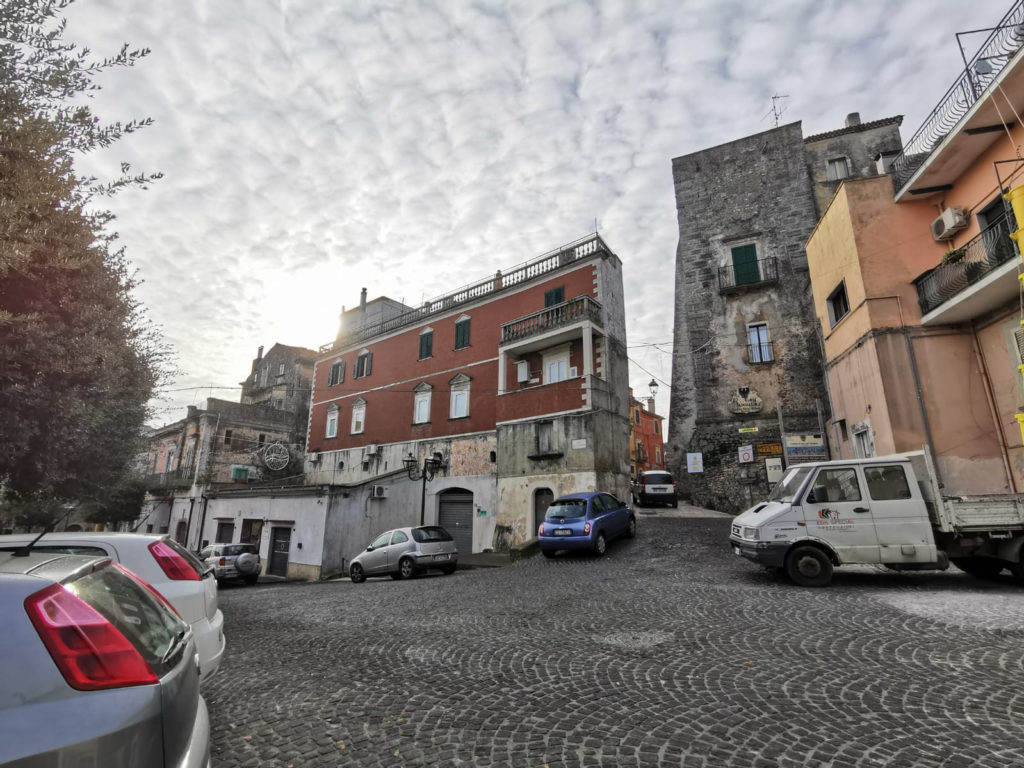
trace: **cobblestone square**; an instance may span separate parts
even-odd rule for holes
[[[221,670],[204,691],[211,713],[215,766],[490,766],[494,768],[597,766],[721,766],[857,768],[892,766],[1005,768],[1024,765],[1024,591],[1009,580],[987,583],[958,572],[893,574],[877,568],[837,569],[834,585],[824,590],[799,589],[730,554],[727,516],[678,516],[640,512],[638,539],[613,542],[606,557],[534,557],[508,567],[422,577],[404,583],[378,578],[356,586],[347,581],[230,587],[220,593],[229,645]]]

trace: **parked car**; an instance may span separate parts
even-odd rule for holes
[[[674,507],[678,507],[678,500],[674,476],[669,472],[661,470],[652,470],[639,473],[637,480],[633,487],[633,503],[644,506],[656,503],[670,504]]]
[[[352,560],[349,566],[349,576],[354,583],[362,583],[368,576],[389,575],[394,579],[408,579],[429,569],[437,569],[446,575],[454,573],[457,567],[458,550],[450,534],[441,526],[424,526],[393,529],[377,536],[364,551]]]
[[[198,556],[207,566],[211,567],[218,582],[231,578],[240,578],[248,584],[253,585],[257,583],[262,567],[260,554],[257,547],[251,544],[233,543],[223,543],[208,546],[201,551]]]
[[[210,766],[210,726],[207,707],[200,693],[199,659],[192,630],[157,591],[112,559],[33,551],[23,556],[8,552],[0,552],[0,610],[4,623],[0,643],[0,764],[23,766],[102,766],[106,768],[134,768],[138,766],[172,766],[179,768]]]
[[[538,540],[541,552],[547,557],[552,557],[560,550],[590,551],[597,555],[604,555],[608,543],[619,536],[636,537],[636,518],[632,509],[611,494],[600,492],[585,492],[565,495],[555,499],[547,509],[544,522],[538,527]]]
[[[218,670],[224,652],[223,615],[218,606],[217,584],[212,569],[167,535],[106,532],[68,532],[64,533],[46,533],[31,549],[36,552],[50,552],[108,557],[120,563],[158,590],[192,628],[200,659],[202,680],[206,680]],[[16,550],[32,542],[39,534],[0,534],[0,553]]]

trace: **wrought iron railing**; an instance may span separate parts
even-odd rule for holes
[[[957,295],[1017,255],[1013,241],[1009,238],[1010,224],[1008,217],[1003,217],[977,235],[964,245],[946,254],[942,263],[918,281],[916,285],[922,314],[927,314]]]
[[[511,321],[502,325],[500,343],[505,344],[583,320],[589,320],[601,324],[600,303],[588,296],[581,296]]]
[[[598,253],[612,253],[598,234],[594,233],[515,267],[503,274],[500,270],[494,275],[423,303],[420,307],[346,334],[335,341],[321,346],[318,351],[323,354],[340,347],[346,347],[372,337],[423,321],[425,318],[506,288],[538,278],[562,266]]]
[[[753,365],[770,363],[775,359],[773,345],[773,341],[763,341],[753,344],[747,344],[747,359],[749,363]]]
[[[145,487],[149,489],[169,489],[176,488],[178,489],[191,487],[193,478],[191,473],[184,475],[178,472],[167,472],[163,473],[152,473],[147,475],[144,479]]]
[[[890,169],[896,194],[900,191],[931,154],[967,113],[1024,42],[1018,35],[1017,26],[1024,23],[1024,0],[1017,0],[962,72],[915,134],[904,146],[903,151],[894,161]],[[981,61],[989,65],[976,68]]]
[[[737,290],[744,287],[766,283],[776,282],[778,278],[777,258],[773,257],[766,257],[753,262],[728,265],[718,268],[719,292],[727,292]]]

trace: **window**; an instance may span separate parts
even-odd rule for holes
[[[263,521],[259,519],[244,519],[242,522],[240,541],[255,545],[260,543],[262,532]]]
[[[839,419],[836,423],[838,424],[840,432],[841,438],[844,441],[848,440],[849,438],[846,420],[844,419]]]
[[[757,253],[757,247],[755,242],[731,247],[731,256],[735,285],[741,285],[755,283],[761,281]]]
[[[845,285],[845,281],[842,281],[832,293],[828,296],[827,303],[830,325],[830,327],[834,327],[840,320],[848,314],[850,310]]]
[[[268,372],[268,367],[264,366],[261,370],[260,374],[261,376],[261,383],[260,381],[261,386],[266,386],[267,382]]]
[[[249,477],[249,468],[247,467],[235,466],[231,468],[231,481],[246,481]]]
[[[352,409],[351,430],[351,434],[359,434],[364,431],[365,421],[366,401],[359,397],[353,404]]]
[[[328,409],[327,414],[325,436],[327,438],[333,438],[337,436],[338,418],[338,407],[335,405],[331,405]]]
[[[450,418],[454,419],[468,417],[469,413],[470,379],[467,375],[461,373],[449,380],[450,392]]]
[[[850,164],[848,158],[844,157],[838,157],[826,161],[826,177],[828,181],[837,181],[847,178],[851,176]]]
[[[840,468],[836,469],[824,469],[819,472],[813,483],[812,491],[814,498],[813,503],[818,504],[838,502],[847,502],[860,501],[861,497],[856,472],[853,468]]]
[[[767,325],[766,323],[757,323],[748,325],[749,355],[749,359],[752,364],[761,364],[769,362],[773,360],[773,352],[771,343],[769,339]]]
[[[539,422],[537,425],[538,454],[546,454],[552,452],[553,448],[552,437],[552,432],[553,426],[551,422]]]
[[[372,549],[376,549],[389,544],[391,536],[391,531],[386,533],[382,534],[372,541],[368,548]]]
[[[634,423],[639,424],[641,420],[640,408],[634,408],[633,411]]]
[[[872,431],[869,422],[863,421],[852,426],[850,430],[853,434],[854,452],[856,458],[869,458],[875,455],[875,449]]]
[[[455,322],[455,349],[467,348],[470,344],[470,318],[467,316],[462,316]]]
[[[903,500],[911,498],[911,493],[903,467],[896,465],[877,467],[866,467],[864,471],[870,497],[874,500]]]
[[[345,361],[339,359],[333,363],[330,369],[328,383],[329,387],[335,385],[344,381],[345,371]]]
[[[224,433],[223,443],[226,447],[231,445],[232,436],[233,432],[231,429],[226,429]]]
[[[431,328],[427,328],[420,333],[419,340],[419,355],[418,359],[422,360],[432,357],[432,346],[433,332]]]
[[[259,434],[258,439],[258,443],[260,446],[264,445],[266,439],[266,435],[264,434]]]
[[[215,536],[215,543],[229,543],[233,540],[234,524],[230,522],[221,522],[217,524]]]
[[[273,408],[279,410],[283,410],[283,399],[278,398],[273,400]]]
[[[404,532],[400,531],[395,531],[392,537],[391,542],[392,545],[404,543],[408,542],[409,538]]]
[[[278,376],[283,376],[285,373],[285,367],[286,367],[284,363],[280,363],[278,369]]]
[[[653,424],[653,430],[656,435],[660,434],[660,423],[656,418]]]
[[[361,351],[356,360],[354,378],[361,378],[370,375],[372,366],[372,353],[367,350]]]
[[[655,460],[657,464],[663,463],[662,462],[661,448],[656,446],[655,451]]]
[[[521,384],[529,382],[529,364],[527,360],[520,360],[516,362],[517,378],[517,382]]]
[[[559,304],[564,302],[564,286],[560,286],[545,292],[545,307],[548,307]]]
[[[419,424],[428,423],[430,420],[430,410],[432,391],[432,387],[428,384],[424,382],[416,386],[414,390],[414,413],[413,424]]]
[[[543,356],[544,383],[549,384],[564,381],[569,378],[569,364],[570,352],[568,346],[546,352]]]

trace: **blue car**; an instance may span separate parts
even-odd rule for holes
[[[563,550],[588,551],[600,556],[605,553],[608,542],[620,536],[636,537],[636,518],[631,508],[610,494],[601,492],[585,492],[565,495],[553,501],[547,510],[544,522],[538,527],[538,539],[541,552],[547,557],[553,557],[556,552]]]

